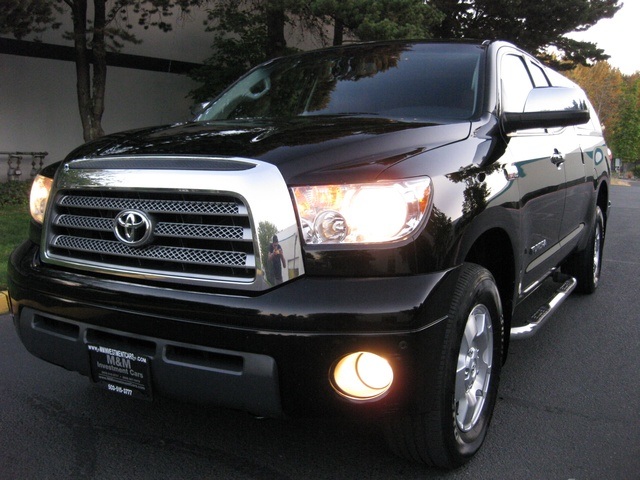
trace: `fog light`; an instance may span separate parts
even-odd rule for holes
[[[362,400],[376,398],[388,391],[393,381],[393,372],[387,360],[375,354],[367,352],[358,352],[346,356],[337,363],[333,371],[333,378],[334,388],[342,395],[350,398]]]

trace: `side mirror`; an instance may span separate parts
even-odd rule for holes
[[[502,116],[502,122],[505,132],[509,133],[518,130],[538,128],[556,128],[575,125],[580,125],[588,122],[590,118],[589,110],[585,95],[580,89],[564,87],[543,87],[533,89],[529,94],[523,112],[504,112]]]
[[[198,117],[205,112],[206,109],[210,106],[212,102],[210,101],[206,101],[208,102],[199,103],[195,104],[190,107],[190,112],[193,118],[197,118]]]

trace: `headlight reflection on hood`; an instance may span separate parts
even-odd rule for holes
[[[329,243],[338,244],[383,243],[403,238],[417,228],[427,211],[431,200],[431,181],[427,176],[413,179],[362,184],[351,184],[295,187],[292,189],[301,223],[305,242],[309,244],[322,244]]]

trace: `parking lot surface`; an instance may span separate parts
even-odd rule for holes
[[[503,372],[499,399],[485,446],[470,464],[455,472],[441,472],[403,461],[390,454],[375,426],[328,419],[260,420],[237,412],[193,406],[164,399],[147,402],[118,397],[92,386],[88,379],[33,358],[18,341],[9,315],[0,315],[0,477],[6,479],[153,479],[294,479],[307,478],[430,479],[609,479],[632,480],[640,478],[640,390],[638,384],[640,333],[640,279],[640,187],[612,187],[613,208],[607,231],[602,282],[595,296],[572,296],[535,337],[513,343]]]

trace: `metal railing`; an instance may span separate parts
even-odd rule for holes
[[[0,152],[0,156],[4,156],[8,157],[7,162],[7,181],[25,180],[34,178],[43,167],[45,158],[48,154],[48,152]],[[25,167],[29,169],[29,160],[30,162],[30,169],[28,177],[23,177]]]

